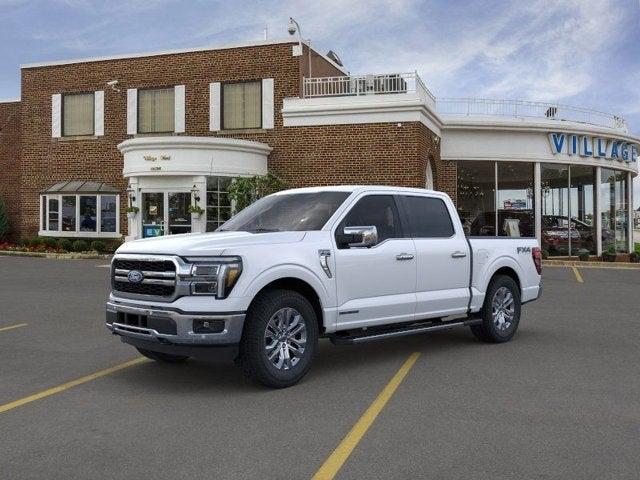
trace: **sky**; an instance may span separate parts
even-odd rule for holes
[[[321,52],[336,50],[350,73],[418,72],[430,90],[438,97],[475,97],[558,102],[597,109],[627,118],[631,134],[640,135],[640,0],[422,0],[331,0],[297,1],[127,0],[0,0],[0,99],[20,97],[20,64],[42,61],[226,44],[264,39],[266,27],[270,39],[286,38],[288,18],[292,15],[301,25],[303,37],[311,39],[312,45]],[[635,181],[636,208],[640,203],[640,181]]]

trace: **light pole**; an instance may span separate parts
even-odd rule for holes
[[[293,36],[298,32],[298,37],[300,53],[302,56],[303,50],[303,42],[300,25],[296,20],[291,17],[289,18],[288,33]],[[311,78],[311,52],[310,47],[311,41],[309,40],[307,41],[308,49],[308,77]]]

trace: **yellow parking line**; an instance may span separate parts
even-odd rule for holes
[[[62,392],[71,388],[99,378],[119,371],[138,364],[148,361],[145,357],[140,357],[135,359],[113,367],[105,369],[52,388],[40,392],[14,401],[0,406],[0,414],[43,398]]]
[[[385,387],[374,401],[364,413],[346,436],[314,475],[312,480],[328,480],[333,479],[358,444],[366,433],[415,363],[420,354],[417,352],[411,354],[398,371]]]
[[[10,326],[0,328],[0,332],[1,332],[18,328],[24,327],[28,325],[27,323],[20,323],[22,324],[18,324]]]
[[[583,278],[578,269],[574,266],[571,267],[575,276],[577,282],[580,283],[584,283],[584,282]]]

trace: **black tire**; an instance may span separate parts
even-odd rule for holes
[[[501,343],[509,341],[515,334],[519,323],[521,311],[521,299],[520,290],[517,284],[510,276],[498,275],[492,279],[489,285],[481,313],[482,323],[470,327],[473,334],[479,339],[486,342],[495,343]],[[494,299],[504,291],[505,288],[511,295],[513,300],[513,315],[508,327],[504,326],[506,322],[500,323],[499,312],[496,316],[493,309]]]
[[[144,356],[152,360],[167,363],[181,363],[185,361],[189,358],[188,356],[176,355],[169,354],[165,353],[152,351],[136,347],[137,350]]]
[[[302,295],[294,291],[278,289],[273,289],[263,293],[253,301],[247,313],[240,346],[239,363],[244,374],[250,378],[268,387],[275,388],[284,388],[292,386],[299,382],[306,374],[310,368],[317,349],[318,339],[318,324],[315,312],[309,301]],[[279,362],[283,355],[278,347],[273,348],[270,352],[275,355],[273,360],[269,359],[267,351],[267,327],[271,321],[277,318],[276,314],[285,315],[282,311],[298,313],[301,317],[297,322],[298,326],[304,322],[306,341],[301,355],[295,355],[286,367],[287,360],[283,360],[283,364],[279,367],[273,362]],[[297,342],[301,341],[293,338],[285,342]],[[277,340],[273,339],[272,345],[279,344]],[[300,343],[294,343],[295,347],[301,347]],[[272,324],[268,334],[272,335]],[[291,318],[295,318],[295,314],[291,313]],[[295,358],[296,363],[291,365]]]

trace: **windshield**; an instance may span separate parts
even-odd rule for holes
[[[263,198],[246,208],[222,225],[217,231],[247,231],[255,233],[287,231],[305,231],[320,230],[350,194],[350,192],[330,191],[332,192],[298,193],[274,195]]]

